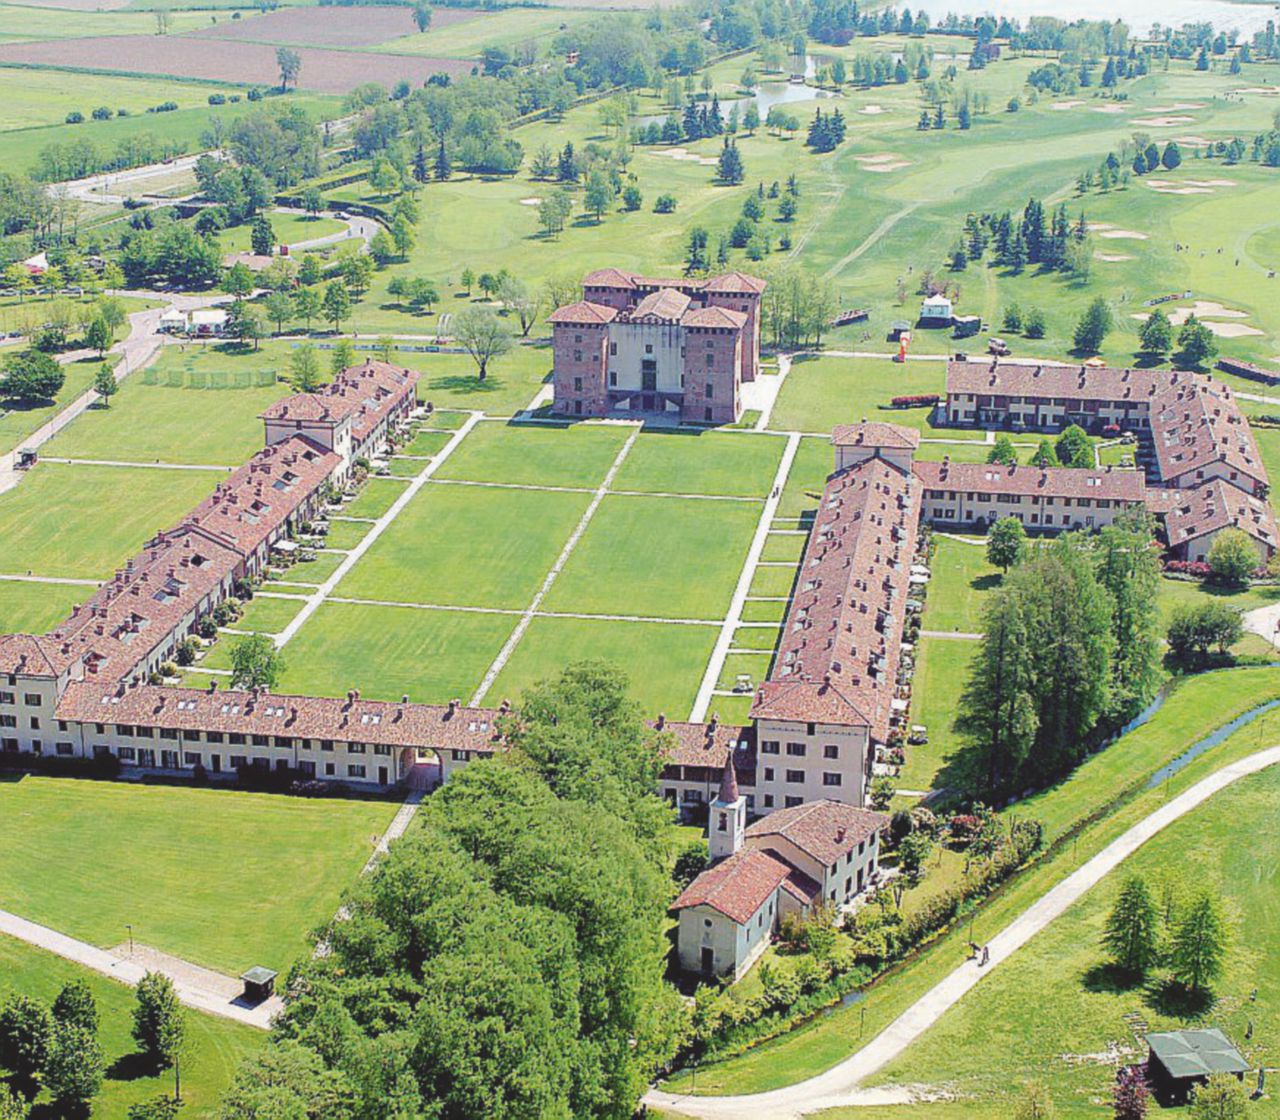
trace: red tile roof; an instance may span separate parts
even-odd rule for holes
[[[767,286],[767,282],[763,279],[735,271],[713,277],[707,280],[703,290],[710,292],[723,292],[761,294]]]
[[[682,326],[692,328],[742,329],[749,317],[743,312],[728,308],[709,306],[707,307],[689,309],[680,320]]]
[[[1276,521],[1270,505],[1266,500],[1251,495],[1219,478],[1190,489],[1163,491],[1169,496],[1165,513],[1166,532],[1170,547],[1178,547],[1205,535],[1230,527],[1239,528],[1264,545],[1268,553],[1275,550],[1279,543]]]
[[[561,323],[572,324],[604,324],[610,322],[618,315],[614,308],[583,300],[556,309],[547,317],[546,321],[553,324]]]
[[[370,359],[361,364],[345,369],[326,386],[313,393],[296,394],[273,404],[261,414],[262,419],[316,423],[331,422],[335,424],[352,416],[352,432],[357,440],[363,439],[413,390],[420,377],[418,372],[384,362]]]
[[[920,442],[920,433],[914,429],[884,421],[869,421],[864,419],[860,423],[838,426],[833,430],[832,442],[835,447],[854,446],[879,447],[895,449],[917,449]]]
[[[1173,483],[1188,473],[1221,462],[1252,480],[1267,484],[1268,476],[1249,425],[1240,412],[1231,389],[1224,384],[1202,376],[1184,375],[1184,380],[1162,392],[1153,406],[1151,420],[1154,448],[1161,480]]]
[[[502,742],[496,726],[501,710],[360,699],[357,691],[341,699],[230,690],[202,690],[141,685],[105,685],[88,681],[70,684],[57,707],[57,718],[85,722],[168,727],[178,729],[323,739],[380,745],[493,752]]]
[[[887,826],[890,818],[885,814],[826,799],[774,811],[749,826],[746,833],[748,843],[762,842],[775,837],[785,839],[823,864],[829,866],[864,841]]]
[[[681,894],[671,906],[674,911],[702,905],[709,906],[740,925],[747,923],[785,882],[793,871],[790,865],[762,851],[743,849],[701,873]]]
[[[770,680],[759,689],[751,713],[754,718],[823,722],[868,727],[872,736],[882,740],[887,736],[896,682],[910,566],[914,553],[923,487],[913,475],[881,459],[869,459],[833,475],[828,481],[800,567],[795,592],[783,628]]]
[[[644,296],[625,316],[631,320],[649,318],[678,323],[689,308],[691,300],[688,295],[673,288],[660,288]]]
[[[1188,376],[1181,372],[1063,365],[973,359],[948,362],[946,382],[947,393],[1063,398],[1071,400],[1150,401],[1158,392]]]
[[[56,655],[47,638],[21,633],[0,635],[0,673],[52,677],[57,675],[58,670],[55,664]]]
[[[605,268],[590,272],[583,280],[584,287],[589,286],[619,288],[627,289],[635,287],[635,275],[615,268]]]
[[[1146,496],[1145,478],[1141,471],[1105,468],[1098,470],[952,462],[915,461],[913,471],[928,489],[1029,496],[1103,499],[1121,502],[1142,503]]]
[[[736,769],[741,774],[754,771],[756,767],[755,736],[754,727],[722,723],[714,719],[708,723],[672,722],[661,717],[651,725],[670,734],[672,746],[665,763],[670,766],[708,767],[721,770],[732,749]]]

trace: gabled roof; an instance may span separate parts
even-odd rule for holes
[[[50,656],[51,647],[47,639],[28,634],[16,633],[0,635],[0,673],[52,677],[58,675],[58,670]]]
[[[835,447],[855,446],[880,447],[891,449],[913,450],[919,447],[920,434],[917,430],[900,425],[882,421],[870,421],[863,419],[860,423],[838,426],[833,430],[832,442]]]
[[[734,756],[735,769],[742,784],[754,784],[746,777],[756,770],[755,734],[754,727],[734,724],[726,724],[714,719],[706,723],[668,721],[662,716],[651,725],[673,737],[675,747],[665,761],[666,766],[703,767],[721,769],[730,753]]]
[[[546,321],[553,324],[560,323],[602,324],[609,323],[618,315],[614,308],[584,300],[580,300],[557,309],[547,316]]]
[[[864,841],[887,826],[890,819],[888,815],[825,799],[771,812],[747,828],[748,843],[757,842],[761,847],[768,838],[785,839],[827,867]]]
[[[1170,547],[1175,547],[1229,527],[1239,528],[1272,551],[1280,545],[1275,518],[1268,501],[1254,496],[1220,479],[1215,479],[1189,489],[1163,492],[1169,495],[1164,510],[1166,533]]]
[[[1048,468],[1030,466],[921,460],[914,463],[913,472],[929,489],[1057,498],[1101,499],[1129,503],[1143,503],[1147,493],[1143,471],[1118,469]]]
[[[1249,479],[1266,484],[1269,480],[1250,427],[1241,413],[1229,386],[1203,377],[1184,375],[1184,380],[1164,390],[1152,404],[1151,422],[1154,450],[1161,479],[1172,483],[1189,473],[1219,462]]]
[[[583,280],[584,286],[607,287],[627,289],[635,288],[635,275],[615,268],[605,268],[590,272]]]
[[[836,684],[823,681],[815,682],[797,678],[767,681],[760,685],[750,712],[751,718],[811,722],[849,726],[871,726],[871,720],[854,698],[848,695]]]
[[[644,318],[653,318],[677,323],[689,308],[691,301],[689,295],[672,288],[660,288],[641,299],[629,313],[628,317],[633,319]]]
[[[787,863],[765,852],[752,849],[743,849],[701,873],[681,894],[671,906],[674,911],[702,905],[709,906],[740,925],[749,921],[789,877],[794,870]]]

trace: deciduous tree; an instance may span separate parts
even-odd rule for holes
[[[232,673],[231,682],[233,688],[249,690],[260,688],[274,689],[284,670],[284,656],[269,636],[264,634],[252,634],[240,638],[231,645],[230,654]]]
[[[452,330],[455,337],[471,356],[477,365],[479,381],[485,379],[491,361],[509,352],[514,344],[511,333],[501,318],[489,308],[472,305],[463,309],[454,316]]]

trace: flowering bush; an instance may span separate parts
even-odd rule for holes
[[[978,834],[982,826],[982,819],[975,814],[956,813],[950,819],[947,826],[951,842],[960,847],[967,846]]]
[[[1206,562],[1197,561],[1169,560],[1164,563],[1164,572],[1171,574],[1178,574],[1190,576],[1199,579],[1206,579],[1210,574],[1210,567]]]
[[[908,395],[893,397],[890,404],[895,408],[911,408],[937,405],[941,398],[939,394],[920,394],[918,395]]]

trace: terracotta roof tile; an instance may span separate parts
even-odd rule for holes
[[[895,449],[917,449],[920,442],[920,433],[915,429],[883,421],[868,421],[864,419],[860,423],[838,426],[833,430],[832,442],[835,447],[854,446],[879,447]]]
[[[740,329],[748,322],[748,316],[743,312],[728,308],[710,306],[701,308],[693,308],[684,313],[680,320],[682,326],[690,328],[707,328]]]
[[[585,300],[581,300],[557,309],[547,316],[548,323],[586,324],[602,324],[610,322],[617,316],[617,311],[613,308]]]
[[[706,904],[738,924],[746,924],[793,873],[793,867],[761,850],[743,849],[701,873],[681,894],[671,906],[674,911]]]
[[[889,815],[826,799],[774,811],[749,826],[746,833],[748,843],[779,837],[785,839],[823,864],[829,866],[872,835],[884,829],[890,821]]]
[[[1277,525],[1271,506],[1266,500],[1251,495],[1219,478],[1190,489],[1164,491],[1169,497],[1165,514],[1166,532],[1170,547],[1180,546],[1205,535],[1230,527],[1238,528],[1263,544],[1269,553],[1278,547]]]
[[[913,471],[928,489],[1031,496],[1101,499],[1132,503],[1143,503],[1147,493],[1143,472],[1137,470],[1058,468],[994,464],[915,461]]]

